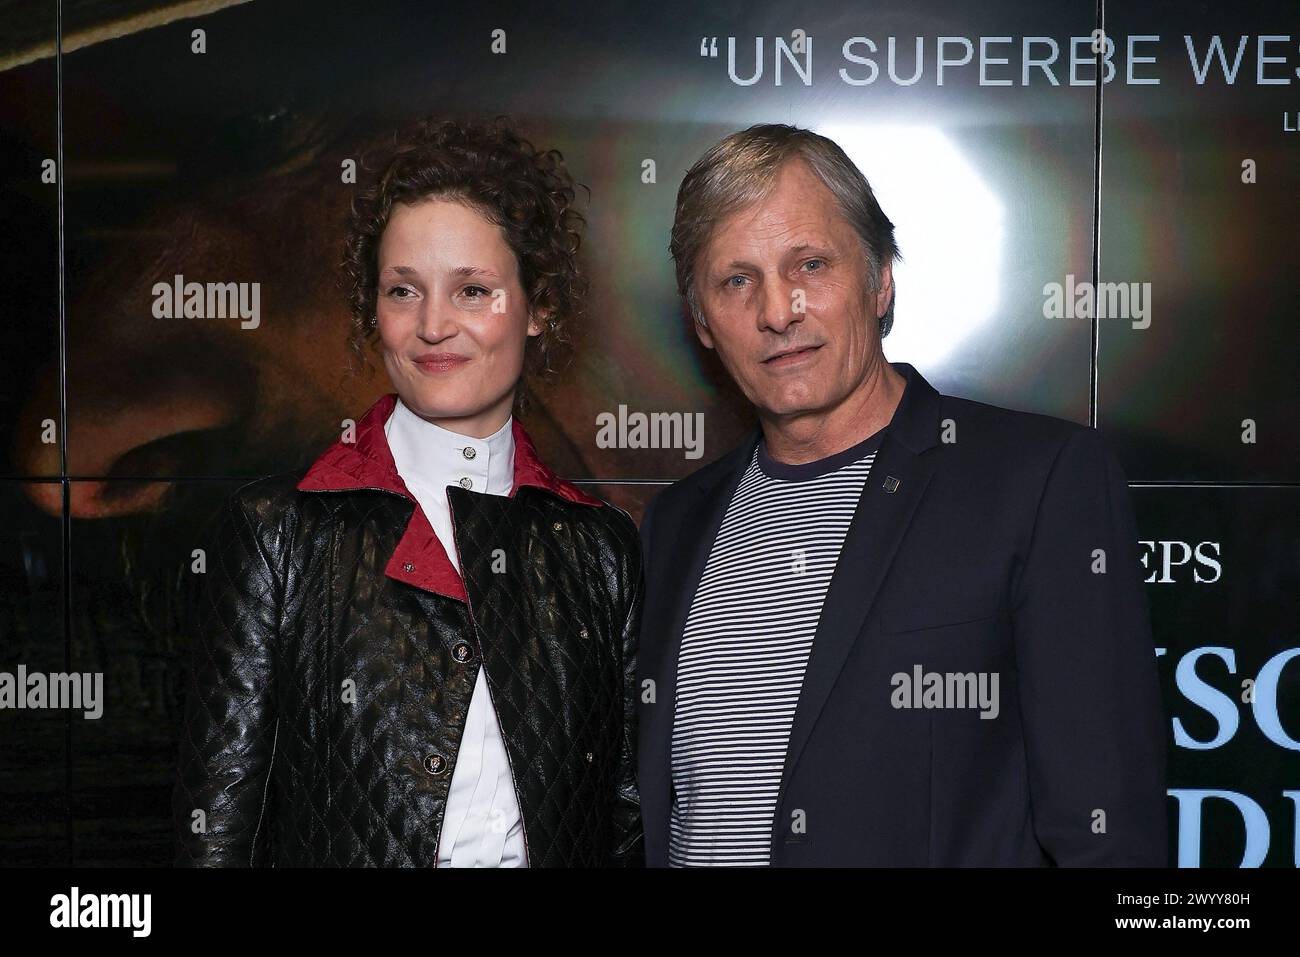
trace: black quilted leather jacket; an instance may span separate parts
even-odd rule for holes
[[[355,444],[336,443],[304,476],[273,476],[244,485],[218,517],[207,544],[207,570],[194,600],[193,651],[173,805],[180,866],[434,866],[451,773],[479,668],[483,667],[515,780],[529,866],[640,866],[643,852],[635,767],[634,656],[643,585],[635,525],[626,514],[557,479],[536,459],[531,442],[516,422],[515,486],[510,498],[448,488],[463,579],[455,574],[417,504],[397,475],[381,429],[396,397],[382,398],[359,423]]]

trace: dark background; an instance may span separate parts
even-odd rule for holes
[[[594,286],[576,360],[525,421],[548,463],[637,516],[654,491],[729,450],[749,423],[748,412],[694,338],[675,293],[667,245],[676,188],[687,166],[721,135],[756,121],[787,121],[831,134],[862,167],[899,232],[898,309],[886,356],[915,364],[941,391],[1097,425],[1120,454],[1134,493],[1168,716],[1171,864],[1241,866],[1248,825],[1234,803],[1206,799],[1197,831],[1180,834],[1193,791],[1230,791],[1244,802],[1266,865],[1294,867],[1300,854],[1300,745],[1268,740],[1243,687],[1270,659],[1300,646],[1300,449],[1295,412],[1299,170],[1300,20],[1295,3],[924,2],[569,4],[543,10],[502,3],[210,4],[202,16],[148,0],[62,3],[61,56],[56,3],[0,3],[0,183],[5,245],[0,262],[0,670],[103,671],[107,702],[97,722],[66,711],[0,711],[0,864],[169,864],[169,801],[187,639],[176,622],[198,529],[220,499],[253,475],[305,466],[388,386],[381,372],[354,374],[345,367],[345,309],[336,288],[343,215],[354,187],[341,181],[341,163],[366,158],[395,127],[423,115],[514,115],[539,145],[558,147],[590,194],[585,262]],[[177,273],[196,281],[260,282],[262,321],[154,319],[150,286]],[[619,408],[704,413],[705,452],[597,448],[595,416]],[[1152,322],[1043,318],[1043,285],[1086,280],[1151,283]],[[933,57],[940,36],[1016,38],[989,73],[1012,86],[980,86],[977,61],[937,79]],[[1069,40],[1102,26],[1118,42],[1116,80],[1097,88],[1091,63],[1069,84]],[[815,40],[812,84],[771,80],[771,39],[801,28]],[[875,39],[882,77],[867,87],[842,83],[840,45],[852,35]],[[1054,85],[1038,71],[1021,85],[1020,37],[1052,36],[1062,48]],[[1175,721],[1193,741],[1212,741],[1220,728],[1194,678],[1228,696],[1240,726],[1213,749],[1177,743]],[[1291,739],[1300,738],[1300,660],[1283,668],[1276,717]],[[1197,84],[1183,36],[1199,54],[1219,35],[1230,63],[1248,36],[1235,83],[1217,65]],[[739,40],[738,74],[753,72],[753,37],[768,37],[764,78],[748,87],[727,80],[726,37]],[[900,38],[900,71],[913,72],[915,37],[924,38],[924,72],[912,86],[885,78],[886,37]],[[1157,34],[1136,74],[1161,78],[1158,86],[1125,83],[1125,37]],[[1276,36],[1264,74],[1289,83],[1257,83],[1259,36]],[[41,182],[42,161],[62,156],[59,184]],[[720,58],[700,57],[704,37],[719,37]],[[505,30],[506,54],[490,52],[495,29]],[[1191,678],[1178,665],[1206,647]],[[193,30],[205,31],[206,53],[192,53]],[[643,160],[655,160],[656,182],[642,182]],[[1241,442],[1245,419],[1255,422],[1257,442]],[[1257,183],[1241,181],[1246,159],[1256,163]]]

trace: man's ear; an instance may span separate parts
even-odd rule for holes
[[[704,346],[711,350],[715,348],[714,341],[710,331],[704,323],[698,320],[693,319],[692,324],[699,339]]]
[[[882,265],[880,272],[880,280],[876,298],[876,319],[883,318],[887,311],[893,298],[894,292],[892,273],[892,260],[887,260]]]

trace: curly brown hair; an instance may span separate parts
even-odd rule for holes
[[[342,266],[344,288],[351,314],[349,344],[354,356],[364,364],[367,350],[378,338],[376,319],[379,245],[395,203],[414,203],[437,196],[466,202],[502,229],[519,265],[521,282],[530,311],[543,322],[542,333],[529,338],[515,405],[517,412],[527,405],[530,379],[554,377],[569,354],[575,326],[581,321],[587,285],[577,259],[586,220],[575,207],[575,185],[559,150],[539,150],[503,115],[486,122],[427,117],[394,136],[390,154],[373,180],[354,197],[349,214]]]

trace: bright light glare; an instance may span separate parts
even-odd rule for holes
[[[923,370],[936,370],[959,344],[993,316],[999,304],[1003,238],[1003,206],[943,132],[933,127],[844,125],[829,124],[815,130],[838,143],[868,179],[884,212],[895,223],[895,237],[904,260],[893,266],[898,298],[893,328],[882,345],[889,360],[908,362]]]

